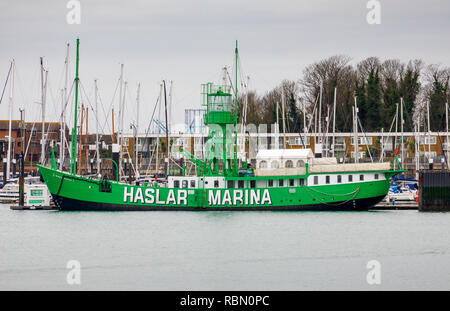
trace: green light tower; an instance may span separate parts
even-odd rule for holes
[[[235,114],[232,110],[232,102],[231,87],[226,85],[216,86],[210,83],[204,85],[203,86],[204,104],[207,108],[204,118],[205,125],[209,127],[208,143],[210,144],[208,160],[208,166],[210,167],[212,175],[219,175],[219,159],[222,155],[223,167],[223,175],[232,175],[234,170],[234,165],[232,164],[234,156],[230,156],[230,149],[228,146],[232,145],[230,129],[234,129],[233,127],[229,127],[230,124],[236,126],[236,121]]]
[[[237,40],[235,52],[236,60],[236,82],[234,91],[235,95],[235,108],[233,112],[232,86],[226,85],[216,85],[209,83],[202,85],[203,105],[207,107],[204,119],[205,125],[209,127],[208,141],[210,148],[208,148],[209,156],[205,161],[209,174],[214,175],[219,175],[219,158],[222,157],[223,165],[223,176],[238,176],[237,149],[237,85],[237,71],[238,59]],[[233,131],[235,135],[233,144],[232,135]]]

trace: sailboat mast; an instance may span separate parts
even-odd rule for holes
[[[135,180],[137,181],[139,177],[139,172],[138,153],[138,148],[139,120],[139,110],[140,90],[140,83],[138,83],[137,93],[136,102],[137,107],[136,108],[137,112],[136,119],[135,131],[136,129],[135,146],[135,159],[136,173]]]
[[[403,113],[403,97],[401,97],[400,109],[401,119],[400,117],[401,126],[400,124],[401,130],[401,164],[403,168],[405,164],[404,163],[404,129],[403,124],[404,126]]]
[[[40,162],[42,166],[45,162],[45,138],[44,140],[45,134],[45,96],[46,82],[47,84],[46,78],[44,81],[44,72],[43,61],[43,57],[40,58],[41,72],[41,116],[42,120],[41,141],[41,153]],[[46,75],[47,77],[47,72]]]
[[[99,148],[99,137],[98,135],[99,131],[98,127],[99,119],[98,121],[99,116],[98,103],[98,91],[97,80],[94,80],[95,88],[95,96],[96,124],[96,160],[97,174],[100,178],[101,177],[100,172],[100,167]]]
[[[81,114],[80,130],[80,134],[79,153],[79,161],[78,170],[78,174],[81,175],[82,161],[82,154],[83,136],[83,126],[84,120],[83,122],[84,116],[84,104],[82,104],[81,109],[82,109]]]
[[[122,99],[123,83],[123,70],[124,66],[125,65],[121,64],[120,84],[119,97],[119,107],[118,128],[118,139],[117,141],[120,147],[119,154],[119,164],[118,162],[119,170],[119,180],[121,180],[122,164],[122,139],[123,141],[122,132],[122,125],[121,123],[123,111],[122,103],[123,97]]]
[[[74,124],[72,129],[71,146],[71,174],[76,174],[76,155],[77,133],[77,118],[78,96],[78,89],[79,79],[78,75],[79,63],[79,38],[77,38],[76,66],[75,87],[75,99],[74,120]]]
[[[429,104],[429,100],[427,103],[427,112],[428,134],[428,155],[429,163],[432,163],[431,152],[431,137],[430,120]]]
[[[11,62],[11,77],[10,86],[9,107],[9,123],[8,144],[7,165],[7,172],[5,172],[8,180],[10,176],[11,156],[11,138],[12,132],[11,134],[12,128],[12,120],[13,102],[14,82],[14,68],[15,62],[13,59]]]
[[[86,125],[85,142],[85,174],[87,174],[88,170],[87,171],[88,159],[88,112],[89,107],[87,105],[86,110]]]
[[[446,139],[447,147],[447,169],[450,169],[450,145],[449,128],[449,118],[448,114],[449,108],[448,102],[446,102],[446,127],[447,141]]]
[[[158,104],[158,115],[157,119],[158,121],[157,126],[157,130],[156,149],[156,159],[155,157],[156,162],[155,165],[156,163],[155,169],[157,175],[159,172],[159,147],[160,133],[159,120],[160,122],[161,112],[162,95],[162,91],[163,85],[161,82],[160,87],[160,92]]]
[[[286,149],[286,130],[285,113],[285,98],[284,89],[282,88],[281,104],[282,112],[282,117],[283,135],[283,149]]]
[[[320,95],[319,101],[319,105],[318,122],[318,132],[321,133],[322,133],[322,126],[321,122],[322,112],[322,102],[323,84],[323,80],[321,80],[320,88],[320,92],[319,97]],[[321,140],[320,143],[322,142]]]
[[[355,163],[358,163],[359,161],[359,151],[358,132],[358,113],[357,102],[357,98],[355,95],[354,100],[354,131],[355,149]]]
[[[332,152],[334,158],[335,156],[335,134],[336,116],[336,103],[337,93],[337,89],[335,86],[334,92],[334,96],[333,113],[333,129],[332,146]]]
[[[166,176],[169,176],[169,163],[170,165],[169,158],[169,147],[170,149],[169,133],[168,114],[167,103],[166,84],[164,79],[163,81],[164,89],[165,110],[165,114],[166,132]]]
[[[60,135],[60,162],[59,169],[62,170],[64,166],[65,154],[65,111],[67,96],[68,73],[68,67],[69,51],[70,45],[71,44],[67,43],[67,49],[65,61],[65,83],[63,91],[63,97],[61,111]]]

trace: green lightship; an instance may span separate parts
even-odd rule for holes
[[[38,166],[57,207],[61,210],[115,210],[119,211],[162,210],[278,210],[282,211],[299,210],[365,210],[381,201],[388,193],[391,177],[405,171],[401,169],[396,170],[393,163],[338,164],[330,158],[316,159],[310,149],[260,150],[256,156],[256,169],[239,168],[237,157],[237,105],[235,100],[233,110],[232,90],[230,86],[216,86],[210,83],[203,86],[206,97],[206,111],[204,120],[209,129],[206,160],[200,160],[181,148],[177,150],[188,160],[193,162],[197,167],[197,175],[188,176],[184,173],[180,176],[167,176],[167,182],[163,185],[153,184],[132,185],[116,180],[94,179],[76,175],[77,128],[76,112],[78,89],[78,56],[79,42],[77,39],[77,54],[75,86],[75,119],[72,133],[71,166],[70,172],[59,171],[54,164],[50,167]],[[236,99],[238,90],[236,82],[234,93]],[[236,81],[237,83],[237,62],[236,64]],[[236,61],[238,52],[236,43]]]

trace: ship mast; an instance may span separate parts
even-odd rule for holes
[[[78,94],[78,89],[79,79],[78,75],[79,59],[79,38],[77,38],[76,65],[75,87],[75,103],[74,120],[74,124],[72,129],[71,146],[71,173],[72,175],[76,174],[76,155],[77,133],[77,116]]]
[[[67,49],[65,61],[65,83],[63,91],[63,97],[61,110],[60,131],[60,151],[59,155],[60,159],[59,168],[61,170],[63,170],[65,157],[65,108],[67,97],[68,70],[69,48],[70,46],[68,42],[67,45]]]
[[[235,110],[233,119],[234,123],[235,134],[234,153],[234,163],[233,167],[234,175],[237,175],[238,171],[237,160],[237,119],[238,99],[238,42],[236,39],[235,56],[235,63],[236,68],[235,77]],[[244,149],[245,147],[245,137],[244,139]],[[225,149],[224,147],[224,151],[225,153]],[[225,168],[225,164],[224,162],[224,166]],[[225,132],[224,135],[225,137]]]

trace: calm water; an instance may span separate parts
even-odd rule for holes
[[[346,212],[101,212],[13,211],[5,205],[0,205],[0,290],[74,290],[344,290],[429,290],[433,289],[450,290],[450,213],[421,213],[413,211]],[[67,262],[74,259],[81,263],[81,285],[66,284]],[[366,280],[368,260],[378,260],[381,265],[381,285],[369,285]]]

